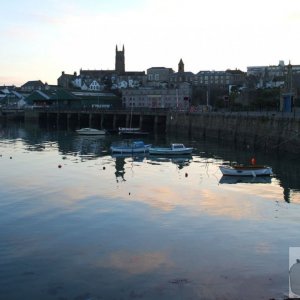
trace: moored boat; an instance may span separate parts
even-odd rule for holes
[[[99,129],[91,128],[82,128],[75,131],[78,132],[76,133],[83,135],[104,135],[108,132],[104,129],[100,129],[102,130]]]
[[[119,134],[124,135],[147,135],[150,133],[141,130],[141,128],[122,127],[119,127],[118,130]]]
[[[193,148],[191,147],[186,147],[182,144],[176,143],[174,143],[169,146],[171,147],[151,147],[149,150],[149,154],[158,155],[174,155],[191,154],[193,150]]]
[[[241,165],[235,165],[231,166],[227,165],[221,165],[223,166],[219,166],[220,170],[221,171],[223,175],[238,176],[254,176],[252,177],[260,176],[268,176],[272,175],[272,168],[267,166],[261,165],[245,165],[247,166]]]
[[[134,141],[130,143],[122,145],[115,146],[111,146],[110,148],[113,154],[114,153],[119,153],[124,154],[129,153],[127,154],[136,153],[144,153],[148,152],[150,147],[151,147],[151,144],[146,144],[142,141]]]

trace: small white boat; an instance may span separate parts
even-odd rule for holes
[[[245,166],[243,165],[237,165],[231,166],[227,165],[223,165],[219,167],[223,175],[238,176],[254,176],[252,177],[261,176],[268,176],[272,175],[272,168],[267,166],[259,165],[249,165]]]
[[[83,135],[104,135],[108,132],[104,129],[100,130],[99,129],[89,128],[83,128],[76,130],[77,133]]]
[[[119,153],[124,154],[129,153],[127,154],[138,153],[144,153],[148,152],[150,147],[151,147],[151,144],[146,144],[142,141],[133,141],[133,142],[128,144],[117,146],[111,146],[110,148],[113,154],[114,153]]]
[[[193,150],[193,148],[191,147],[186,147],[182,144],[176,143],[174,143],[169,146],[171,147],[151,147],[149,150],[149,154],[158,155],[174,155],[191,154]]]

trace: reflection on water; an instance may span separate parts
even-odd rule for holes
[[[74,153],[77,153],[77,155],[82,156],[86,156],[95,157],[99,156],[105,151],[105,147],[104,143],[105,137],[103,136],[76,136],[74,139],[74,144],[73,142],[74,148]]]
[[[229,176],[223,175],[220,180],[219,183],[222,184],[228,184],[247,183],[251,183],[255,184],[259,183],[266,184],[270,184],[271,182],[271,176],[255,176],[257,177],[249,176]]]
[[[168,144],[176,141],[193,146],[196,150],[192,156],[182,157],[153,157],[147,154],[130,156],[112,155],[109,151],[110,144],[122,141],[120,136],[80,137],[73,132],[63,131],[46,131],[37,127],[12,126],[3,128],[0,140],[0,214],[0,294],[3,299],[218,299],[283,299],[288,289],[288,246],[300,245],[300,201],[299,162],[293,158],[284,158],[255,152],[257,162],[272,166],[275,175],[271,177],[238,178],[222,176],[218,165],[228,162],[244,163],[253,156],[252,150],[240,150],[207,141],[190,141],[176,137],[147,137],[147,142],[154,144]]]
[[[190,166],[189,165],[193,158],[192,159],[192,155],[174,156],[164,156],[150,155],[146,158],[148,159],[148,163],[153,164],[162,164],[167,162],[171,162],[176,165],[177,165],[180,170],[186,166]]]
[[[118,155],[115,159],[115,166],[116,170],[115,172],[116,180],[119,181],[117,180],[125,181],[124,177],[125,173],[125,157],[118,157]]]

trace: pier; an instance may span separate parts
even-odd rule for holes
[[[93,109],[87,110],[83,109],[77,110],[63,109],[49,109],[27,110],[24,113],[24,118],[25,122],[31,121],[42,122],[54,122],[58,125],[63,124],[68,128],[72,125],[76,124],[77,127],[89,127],[104,128],[113,131],[117,131],[118,127],[138,127],[144,130],[155,132],[163,130],[166,130],[167,111],[158,109],[150,110],[105,110]]]
[[[300,113],[266,112],[202,112],[192,113],[161,109],[127,110],[86,110],[52,109],[41,109],[18,111],[10,111],[2,112],[2,118],[10,119],[23,117],[25,122],[45,122],[52,125],[56,128],[74,128],[87,127],[104,128],[111,131],[117,131],[118,127],[138,127],[145,131],[156,133],[176,134],[198,140],[205,139],[212,139],[227,142],[239,147],[244,147],[269,151],[294,153],[298,154],[300,151]]]

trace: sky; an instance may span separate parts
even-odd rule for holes
[[[127,71],[145,71],[152,67],[167,67],[177,71],[179,61],[182,57],[186,71],[197,73],[204,70],[214,70],[239,69],[246,72],[248,66],[260,66],[277,65],[281,59],[286,63],[300,64],[300,0],[91,0],[2,0],[0,14],[0,85],[13,85],[20,86],[30,80],[40,80],[49,84],[57,84],[57,79],[63,70],[67,74],[79,73],[80,69],[99,70],[113,70],[115,66],[115,47],[121,48],[125,45],[125,67]]]

